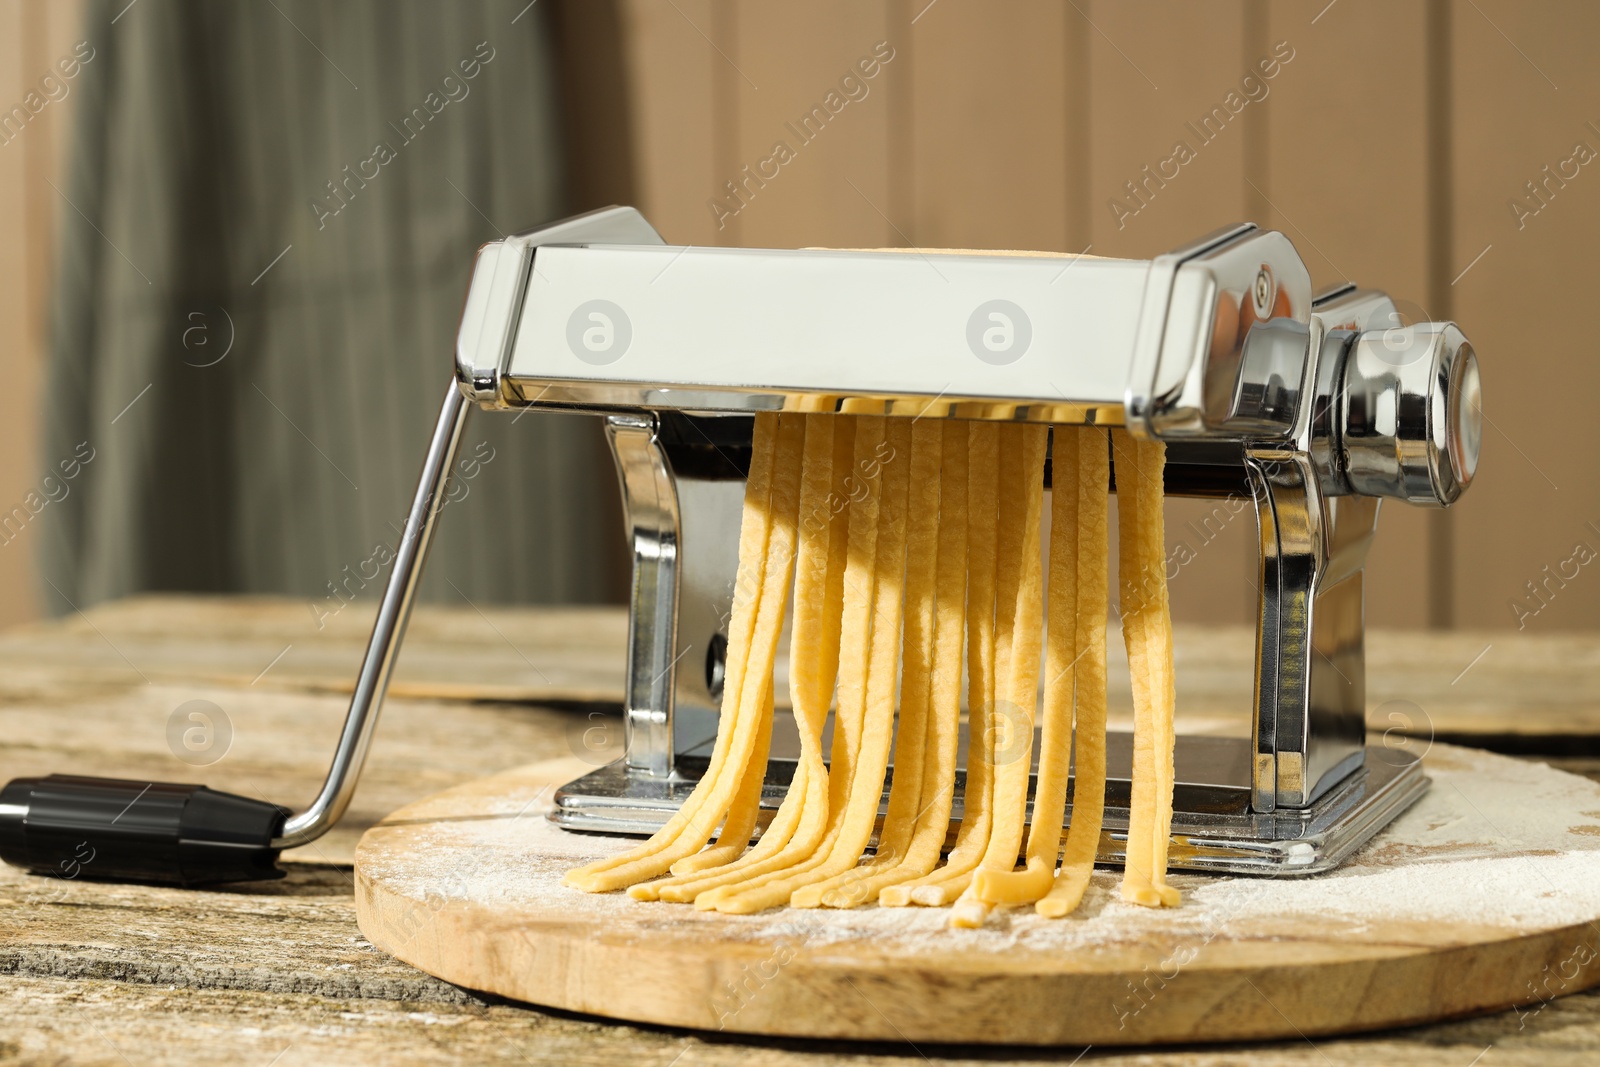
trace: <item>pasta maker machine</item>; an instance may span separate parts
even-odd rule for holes
[[[602,416],[619,474],[634,565],[624,701],[626,756],[560,789],[551,820],[573,830],[643,834],[661,827],[695,786],[714,740],[753,413],[780,410],[1118,426],[1168,442],[1167,494],[1250,500],[1258,521],[1260,556],[1253,722],[1249,738],[1178,736],[1171,864],[1174,868],[1296,875],[1334,867],[1428,788],[1420,761],[1407,751],[1366,745],[1362,569],[1382,498],[1448,506],[1470,484],[1477,464],[1481,417],[1479,372],[1472,347],[1452,323],[1402,324],[1388,296],[1345,284],[1313,296],[1308,271],[1285,235],[1239,224],[1151,260],[902,251],[768,250],[669,246],[634,208],[611,207],[483,245],[476,258],[457,341],[455,365],[329,776],[311,808],[297,814],[263,805],[245,832],[222,831],[220,818],[154,819],[126,876],[194,882],[176,858],[180,847],[251,859],[258,878],[279,849],[313,841],[344,813],[396,658],[445,484],[469,408],[581,410]],[[40,870],[109,818],[142,784],[59,778],[19,779],[0,793],[0,856]],[[1119,864],[1126,832],[1130,737],[1109,735],[1107,803],[1099,860]],[[794,770],[797,747],[779,712],[763,805],[775,809]],[[183,812],[200,801],[166,797],[168,810]]]

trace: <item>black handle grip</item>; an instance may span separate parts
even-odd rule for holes
[[[284,874],[276,865],[279,850],[271,847],[290,811],[276,805],[195,785],[56,775],[44,778],[17,778],[0,790],[0,860],[36,873],[72,878],[163,883],[183,885],[282,878]]]

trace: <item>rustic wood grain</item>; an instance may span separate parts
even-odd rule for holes
[[[703,1064],[886,1064],[997,1062],[1070,1064],[1080,1052],[758,1040],[625,1025],[494,1002],[437,981],[365,946],[355,923],[350,861],[359,832],[405,803],[488,772],[569,753],[568,730],[589,728],[588,710],[560,711],[507,702],[477,703],[398,698],[390,701],[349,820],[312,848],[289,855],[287,879],[202,893],[52,881],[0,870],[0,1064],[257,1063],[364,1063]],[[324,681],[278,674],[290,655],[252,687],[249,683],[284,645],[303,637],[309,616],[303,603],[162,598],[106,606],[55,624],[0,635],[0,779],[55,770],[187,779],[303,805],[319,784],[346,701],[334,690],[339,656],[330,651]],[[1518,728],[1515,700],[1559,737],[1526,739],[1535,750],[1572,747],[1572,735],[1600,734],[1600,643],[1591,638],[1379,634],[1371,637],[1373,707],[1402,694],[1443,718],[1466,717]],[[1580,992],[1521,1016],[1517,1012],[1366,1037],[1103,1055],[1109,1062],[1256,1066],[1394,1062],[1443,1067],[1507,1064],[1589,1064],[1600,1058],[1600,995]],[[179,702],[197,697],[216,700],[236,722],[233,750],[211,768],[182,765],[165,747],[165,718]],[[95,627],[117,642],[143,628],[149,652],[172,672],[147,684],[108,648]],[[402,663],[436,646],[433,634],[472,624],[467,613],[422,608]],[[487,612],[513,641],[549,630],[550,615]],[[1190,675],[1227,702],[1238,656]],[[486,686],[507,685],[526,665],[502,643],[499,664],[481,664]],[[358,656],[371,608],[352,606],[337,621]],[[1600,760],[1576,753],[1550,762],[1600,779]],[[228,683],[184,681],[185,656],[198,679],[206,664],[227,664]],[[1202,630],[1180,635],[1180,656],[1206,659]],[[1493,648],[1452,687],[1451,680],[1492,640]],[[479,618],[476,635],[499,641]],[[620,653],[622,630],[614,629],[610,647]]]
[[[1178,873],[1172,881],[1191,903],[1173,910],[1109,909],[1117,874],[1101,871],[1081,913],[1065,921],[1041,920],[1028,909],[1001,911],[983,931],[945,929],[943,912],[887,909],[782,911],[739,917],[632,900],[624,893],[586,895],[560,884],[564,870],[622,851],[632,841],[563,832],[545,822],[554,791],[584,770],[573,758],[537,764],[469,782],[400,809],[362,837],[355,861],[358,924],[372,942],[435,975],[524,1001],[627,1020],[769,1036],[1051,1045],[1134,1045],[1326,1035],[1443,1018],[1534,1002],[1546,977],[1560,975],[1553,988],[1570,993],[1600,982],[1600,896],[1547,884],[1577,907],[1564,920],[1515,922],[1499,909],[1436,922],[1430,900],[1451,898],[1463,877],[1505,879],[1555,848],[1581,852],[1600,870],[1592,826],[1600,793],[1591,781],[1498,756],[1440,745],[1429,754],[1435,791],[1340,872],[1344,912],[1299,903],[1306,881],[1247,880],[1249,904],[1224,905],[1212,915],[1196,894],[1245,886],[1235,877]],[[1542,824],[1528,827],[1532,843],[1499,837],[1448,845],[1433,827],[1474,820],[1479,807],[1524,808],[1537,796]],[[1394,875],[1410,899],[1363,890],[1362,882]]]
[[[74,688],[151,686],[174,698],[215,687],[247,694],[326,693],[324,733],[315,736],[306,754],[321,753],[337,728],[336,697],[350,693],[372,623],[373,602],[359,601],[318,623],[307,602],[287,598],[135,597],[53,622],[18,627],[0,634],[0,694],[61,693],[64,680]],[[1447,737],[1600,735],[1600,643],[1583,634],[1428,633],[1376,630],[1367,634],[1369,728]],[[417,612],[390,691],[395,698],[620,704],[627,614],[620,607],[517,609],[429,606]],[[1254,665],[1253,630],[1248,626],[1178,625],[1176,629],[1180,724],[1194,729],[1247,731]],[[1131,708],[1123,645],[1114,632],[1109,642],[1112,713]]]
[[[74,678],[124,684],[180,680],[264,690],[287,689],[349,693],[370,633],[377,602],[368,598],[331,611],[324,602],[281,597],[157,596],[135,597],[53,621],[18,627],[0,636],[0,661],[11,684],[23,684],[41,664],[40,653],[49,652],[45,673],[71,666]],[[396,696],[450,699],[616,701],[622,692],[626,612],[618,607],[561,607],[534,615],[511,608],[438,606],[416,613],[390,692]]]
[[[1110,1054],[1102,1050],[1002,1050],[955,1047],[760,1041],[629,1026],[499,1004],[445,1004],[324,998],[311,995],[177,989],[100,980],[13,979],[0,986],[0,1064],[68,1063],[112,1067],[153,1061],[198,1067],[228,1062],[292,1067],[303,1064],[413,1064],[500,1063],[586,1067],[624,1063],[645,1067],[807,1067],[845,1063],[854,1067],[900,1067],[925,1061],[956,1067],[1002,1062],[1022,1065],[1120,1063],[1159,1067],[1324,1067],[1328,1064],[1405,1064],[1417,1067],[1465,1067],[1488,1049],[1480,1063],[1529,1067],[1591,1064],[1599,1047],[1593,1035],[1600,1031],[1600,997],[1578,996],[1555,1001],[1521,1030],[1495,1019],[1473,1020],[1376,1037]]]
[[[304,605],[288,600],[270,601],[154,597],[111,604],[53,623],[34,624],[0,635],[0,779],[57,772],[199,782],[299,809],[316,795],[339,733],[370,620],[367,607],[353,607],[325,630],[321,642],[306,642]],[[625,619],[620,613],[562,609],[537,621],[525,613],[428,608],[416,613],[400,670],[415,672],[393,685],[351,812],[327,836],[289,855],[309,862],[348,864],[359,833],[402,803],[489,770],[590,749],[597,763],[609,759],[608,744],[621,745],[620,720],[588,704],[567,712],[499,701],[524,698],[544,685],[503,637],[529,649],[556,649],[548,662],[581,673],[587,643],[594,676],[615,675],[594,692],[616,699]],[[210,701],[231,728],[231,743],[180,761],[169,742],[169,720],[180,706],[192,700]],[[303,660],[288,654],[263,677],[262,668],[289,643],[306,650]],[[440,691],[452,692],[467,704],[406,697]],[[556,685],[549,697],[567,699],[590,690]]]
[[[6,866],[0,876],[0,973],[54,978],[109,980],[191,988],[305,994],[331,998],[357,998],[466,1003],[473,998],[455,987],[424,974],[377,950],[354,929],[350,870],[344,865],[288,863],[282,881],[199,891],[171,890],[29,876]],[[294,966],[284,967],[284,946],[293,946]]]

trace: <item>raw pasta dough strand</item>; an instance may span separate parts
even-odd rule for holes
[[[798,821],[798,803],[785,810],[782,805],[762,832],[755,848],[747,847],[758,814],[760,797],[765,784],[765,769],[770,750],[774,695],[769,687],[760,713],[763,719],[750,766],[761,769],[758,777],[747,772],[715,845],[679,860],[669,868],[673,877],[632,885],[627,892],[636,900],[661,900],[661,891],[702,876],[701,872],[711,869],[720,869],[742,857],[759,853],[766,855],[775,852],[791,839]],[[804,777],[797,772],[790,788],[803,792]],[[741,838],[739,828],[748,817],[748,822]],[[745,805],[751,806],[747,813],[740,808]],[[746,791],[752,789],[755,795],[751,798]]]
[[[786,807],[782,803],[754,845],[746,850],[736,852],[732,845],[724,852],[720,844],[680,860],[670,868],[671,877],[632,886],[629,895],[638,900],[662,900],[675,903],[691,902],[701,890],[720,883],[724,877],[734,877],[736,872],[773,857],[793,842],[803,815],[803,799],[807,793],[807,777],[803,768],[798,766],[785,795],[786,802],[791,794],[797,799]],[[770,708],[764,713],[772,715]]]
[[[770,514],[763,567],[752,548],[747,564],[745,545],[741,544],[740,584],[758,580],[761,588],[745,602],[753,601],[755,620],[743,649],[734,643],[733,634],[741,632],[736,620],[730,628],[729,664],[745,664],[736,672],[741,682],[737,695],[725,692],[722,728],[731,735],[723,765],[713,778],[709,771],[684,806],[693,813],[677,827],[670,823],[642,846],[623,854],[624,862],[598,870],[593,865],[568,872],[566,883],[593,893],[621,888],[665,873],[674,862],[699,850],[728,812],[752,758],[762,730],[760,711],[770,690],[773,665],[793,571],[805,415],[787,414],[778,417],[778,427],[765,476],[771,485],[765,508]],[[758,490],[745,499],[759,511],[763,494]],[[735,601],[742,599],[736,587]],[[752,474],[757,473],[753,455]]]
[[[752,433],[752,458],[745,489],[740,530],[740,569],[731,610],[729,656],[726,664],[727,678],[742,677],[756,619],[759,590],[763,580],[772,525],[771,490],[779,421],[777,414],[763,413],[755,418]],[[726,765],[739,709],[740,688],[732,684],[725,686],[716,739],[706,772],[689,798],[659,831],[644,843],[621,854],[598,860],[567,873],[565,883],[579,888],[600,873],[653,855],[674,842],[689,823]]]
[[[835,511],[829,545],[826,604],[829,648],[836,678],[843,679],[842,635],[851,612],[846,592],[866,591],[875,555],[880,496],[877,474],[882,456],[888,449],[882,417],[841,416],[841,425],[851,428],[836,437],[834,459],[835,495],[849,505],[843,513]],[[823,862],[838,831],[855,752],[853,737],[858,725],[845,714],[849,689],[841,683],[838,696],[840,716],[836,716],[824,804],[807,808],[807,819],[820,818],[820,839],[807,850],[794,849],[723,881],[693,899],[697,910],[713,910],[723,898],[811,869]],[[827,707],[823,702],[817,729],[819,738]]]
[[[745,766],[732,802],[714,845],[677,861],[671,868],[674,873],[681,869],[688,873],[721,866],[736,859],[748,850],[758,821],[770,749],[774,696],[769,676],[767,689],[756,713],[759,731],[749,759]],[[629,893],[639,899],[650,899],[649,891],[643,886],[634,886]]]
[[[1119,590],[1121,623],[1128,656],[1134,713],[1134,731],[1128,832],[1121,894],[1124,899],[1152,905],[1160,903],[1150,876],[1155,799],[1150,753],[1153,745],[1142,620],[1138,548],[1140,504],[1137,456],[1131,439],[1123,431],[1113,431],[1116,476],[1118,480],[1119,564]]]
[[[672,873],[680,878],[731,864],[745,854],[760,811],[760,803],[765,784],[767,755],[770,747],[770,725],[758,742],[759,760],[751,765],[715,846],[673,864]],[[832,452],[832,415],[807,416],[806,443],[802,469],[801,508],[802,521],[816,525],[816,521],[826,521],[826,489]],[[764,848],[758,843],[753,863],[778,852],[792,835],[799,818],[799,806],[805,793],[805,772],[802,764],[790,788],[796,795],[793,804],[785,800],[769,827],[770,841]],[[808,502],[804,482],[806,465],[820,457],[820,469],[814,467],[814,479],[822,483],[824,500]],[[655,893],[650,886],[636,886],[632,895],[639,899],[654,899]],[[817,654],[816,648],[808,648],[806,653],[814,659]],[[666,883],[656,883],[657,891]],[[808,507],[817,509],[814,517]]]
[[[690,903],[705,891],[792,865],[812,855],[828,829],[828,772],[822,756],[821,738],[837,675],[842,581],[846,562],[848,501],[842,482],[851,468],[855,426],[853,417],[819,414],[808,417],[801,486],[800,519],[791,641],[790,690],[800,747],[796,776],[772,824],[782,831],[791,820],[794,826],[781,839],[770,830],[745,856],[723,867],[656,883],[661,900]]]
[[[865,712],[865,690],[874,575],[876,571],[885,456],[892,449],[886,437],[886,419],[881,416],[857,416],[850,467],[839,485],[849,501],[845,561],[836,598],[839,608],[837,700],[828,778],[829,794],[826,831],[822,840],[809,856],[780,868],[768,869],[700,894],[695,900],[696,909],[713,910],[740,893],[753,894],[742,906],[754,911],[786,903],[800,875],[825,863],[843,824],[850,787],[855,775]]]
[[[1158,440],[1138,442],[1147,513],[1143,517],[1145,538],[1154,561],[1153,602],[1147,606],[1147,663],[1157,736],[1154,752],[1157,775],[1157,819],[1153,828],[1152,880],[1164,906],[1176,906],[1181,900],[1179,891],[1167,883],[1175,782],[1175,679],[1173,637],[1166,569],[1163,498],[1164,486],[1165,443]]]
[[[902,861],[887,870],[863,870],[861,878],[823,893],[823,904],[832,907],[847,907],[874,900],[887,887],[928,874],[937,865],[948,831],[953,795],[959,728],[967,569],[967,497],[968,435],[965,425],[941,422],[941,476],[938,523],[937,582],[931,641],[928,724],[920,793],[921,809]],[[906,641],[911,643],[909,622]]]
[[[1172,738],[1170,689],[1161,676],[1160,663],[1165,656],[1170,663],[1170,624],[1167,617],[1161,480],[1165,449],[1163,442],[1138,439],[1120,430],[1113,433],[1117,457],[1119,532],[1119,578],[1124,635],[1128,650],[1135,715],[1134,753],[1127,851],[1121,894],[1125,900],[1150,906],[1177,903],[1177,893],[1164,882],[1172,796]]]
[[[1060,871],[1047,895],[1034,906],[1045,917],[1063,917],[1079,905],[1087,888],[1100,843],[1104,811],[1106,768],[1106,622],[1108,610],[1108,518],[1109,452],[1104,431],[1091,428],[1076,431],[1080,439],[1077,460],[1078,501],[1077,536],[1076,692],[1077,696],[1074,737],[1075,775],[1072,815]],[[1065,477],[1058,457],[1056,485]]]
[[[1121,623],[1128,656],[1134,713],[1134,729],[1128,833],[1121,894],[1124,899],[1150,905],[1160,904],[1151,876],[1152,844],[1156,805],[1151,754],[1155,741],[1152,728],[1143,627],[1139,544],[1140,512],[1138,457],[1132,440],[1124,431],[1113,431],[1116,476],[1118,480],[1119,590]]]
[[[824,902],[831,891],[849,886],[842,899],[849,902],[865,902],[863,891],[857,884],[864,877],[897,866],[905,855],[922,806],[923,768],[926,752],[936,606],[937,550],[940,517],[942,421],[928,418],[911,426],[909,512],[907,516],[903,645],[898,725],[894,737],[894,773],[886,815],[872,862],[795,891],[790,905],[808,907]]]
[[[997,559],[997,522],[999,510],[999,426],[991,422],[972,422],[968,428],[968,593],[966,609],[968,693],[968,747],[962,818],[955,843],[942,867],[921,878],[884,889],[879,901],[890,907],[913,903],[939,906],[963,892],[983,854],[991,832],[993,713],[995,694]]]
[[[997,668],[992,815],[991,835],[978,870],[1011,873],[1016,866],[1026,823],[1041,639],[1043,599],[1040,535],[1043,489],[1043,465],[1049,430],[1044,425],[1010,424],[1002,427],[1001,452],[1003,486],[998,555],[999,563]],[[964,903],[950,918],[954,926],[980,925],[989,910],[970,884],[963,893]]]
[[[973,894],[986,904],[1017,904],[1037,901],[1049,892],[1054,881],[1070,771],[1078,611],[1077,541],[1079,530],[1079,432],[1077,427],[1058,426],[1054,429],[1052,513],[1048,602],[1048,646],[1039,767],[1032,819],[1028,832],[1025,870],[1016,872],[993,869],[981,869],[974,879]]]
[[[755,418],[752,433],[752,456],[744,494],[740,535],[740,570],[731,609],[729,655],[725,666],[730,683],[736,673],[741,679],[756,618],[757,596],[765,570],[772,523],[770,500],[779,417],[773,413],[761,413]],[[691,796],[657,833],[638,847],[567,872],[566,884],[584,888],[578,883],[596,874],[651,855],[670,844],[687,825],[726,764],[729,746],[732,742],[740,692],[735,684],[725,685],[716,739],[706,773]],[[750,580],[745,580],[748,569],[756,571]]]
[[[859,737],[842,818],[822,862],[801,873],[717,901],[717,910],[741,915],[788,902],[796,890],[855,867],[864,852],[877,819],[893,731],[906,554],[907,503],[910,469],[911,423],[903,418],[889,419],[886,437],[889,448],[880,460],[877,479],[882,485],[875,561],[868,572],[870,623],[858,632],[846,624],[841,637],[841,694],[848,676],[852,690],[859,689]],[[859,680],[844,671],[845,651],[864,644],[867,652]],[[821,902],[808,897],[799,902],[812,907]]]

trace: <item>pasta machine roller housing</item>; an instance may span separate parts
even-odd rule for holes
[[[1258,520],[1260,557],[1253,731],[1249,738],[1179,737],[1171,859],[1176,868],[1298,874],[1333,867],[1427,788],[1420,764],[1406,751],[1366,746],[1362,570],[1381,498],[1447,506],[1472,482],[1481,423],[1476,355],[1451,323],[1403,326],[1388,296],[1345,285],[1313,297],[1308,272],[1286,236],[1241,224],[1149,261],[996,254],[669,247],[633,208],[609,208],[485,245],[477,255],[455,354],[460,395],[486,409],[551,408],[594,412],[604,417],[623,492],[634,563],[625,706],[626,757],[566,786],[551,818],[568,828],[642,834],[658,829],[694,787],[713,741],[753,412],[783,410],[1105,425],[1168,442],[1167,493],[1250,500]],[[1102,861],[1119,862],[1126,823],[1128,737],[1113,733]],[[777,805],[795,763],[794,734],[776,726],[766,805]]]

